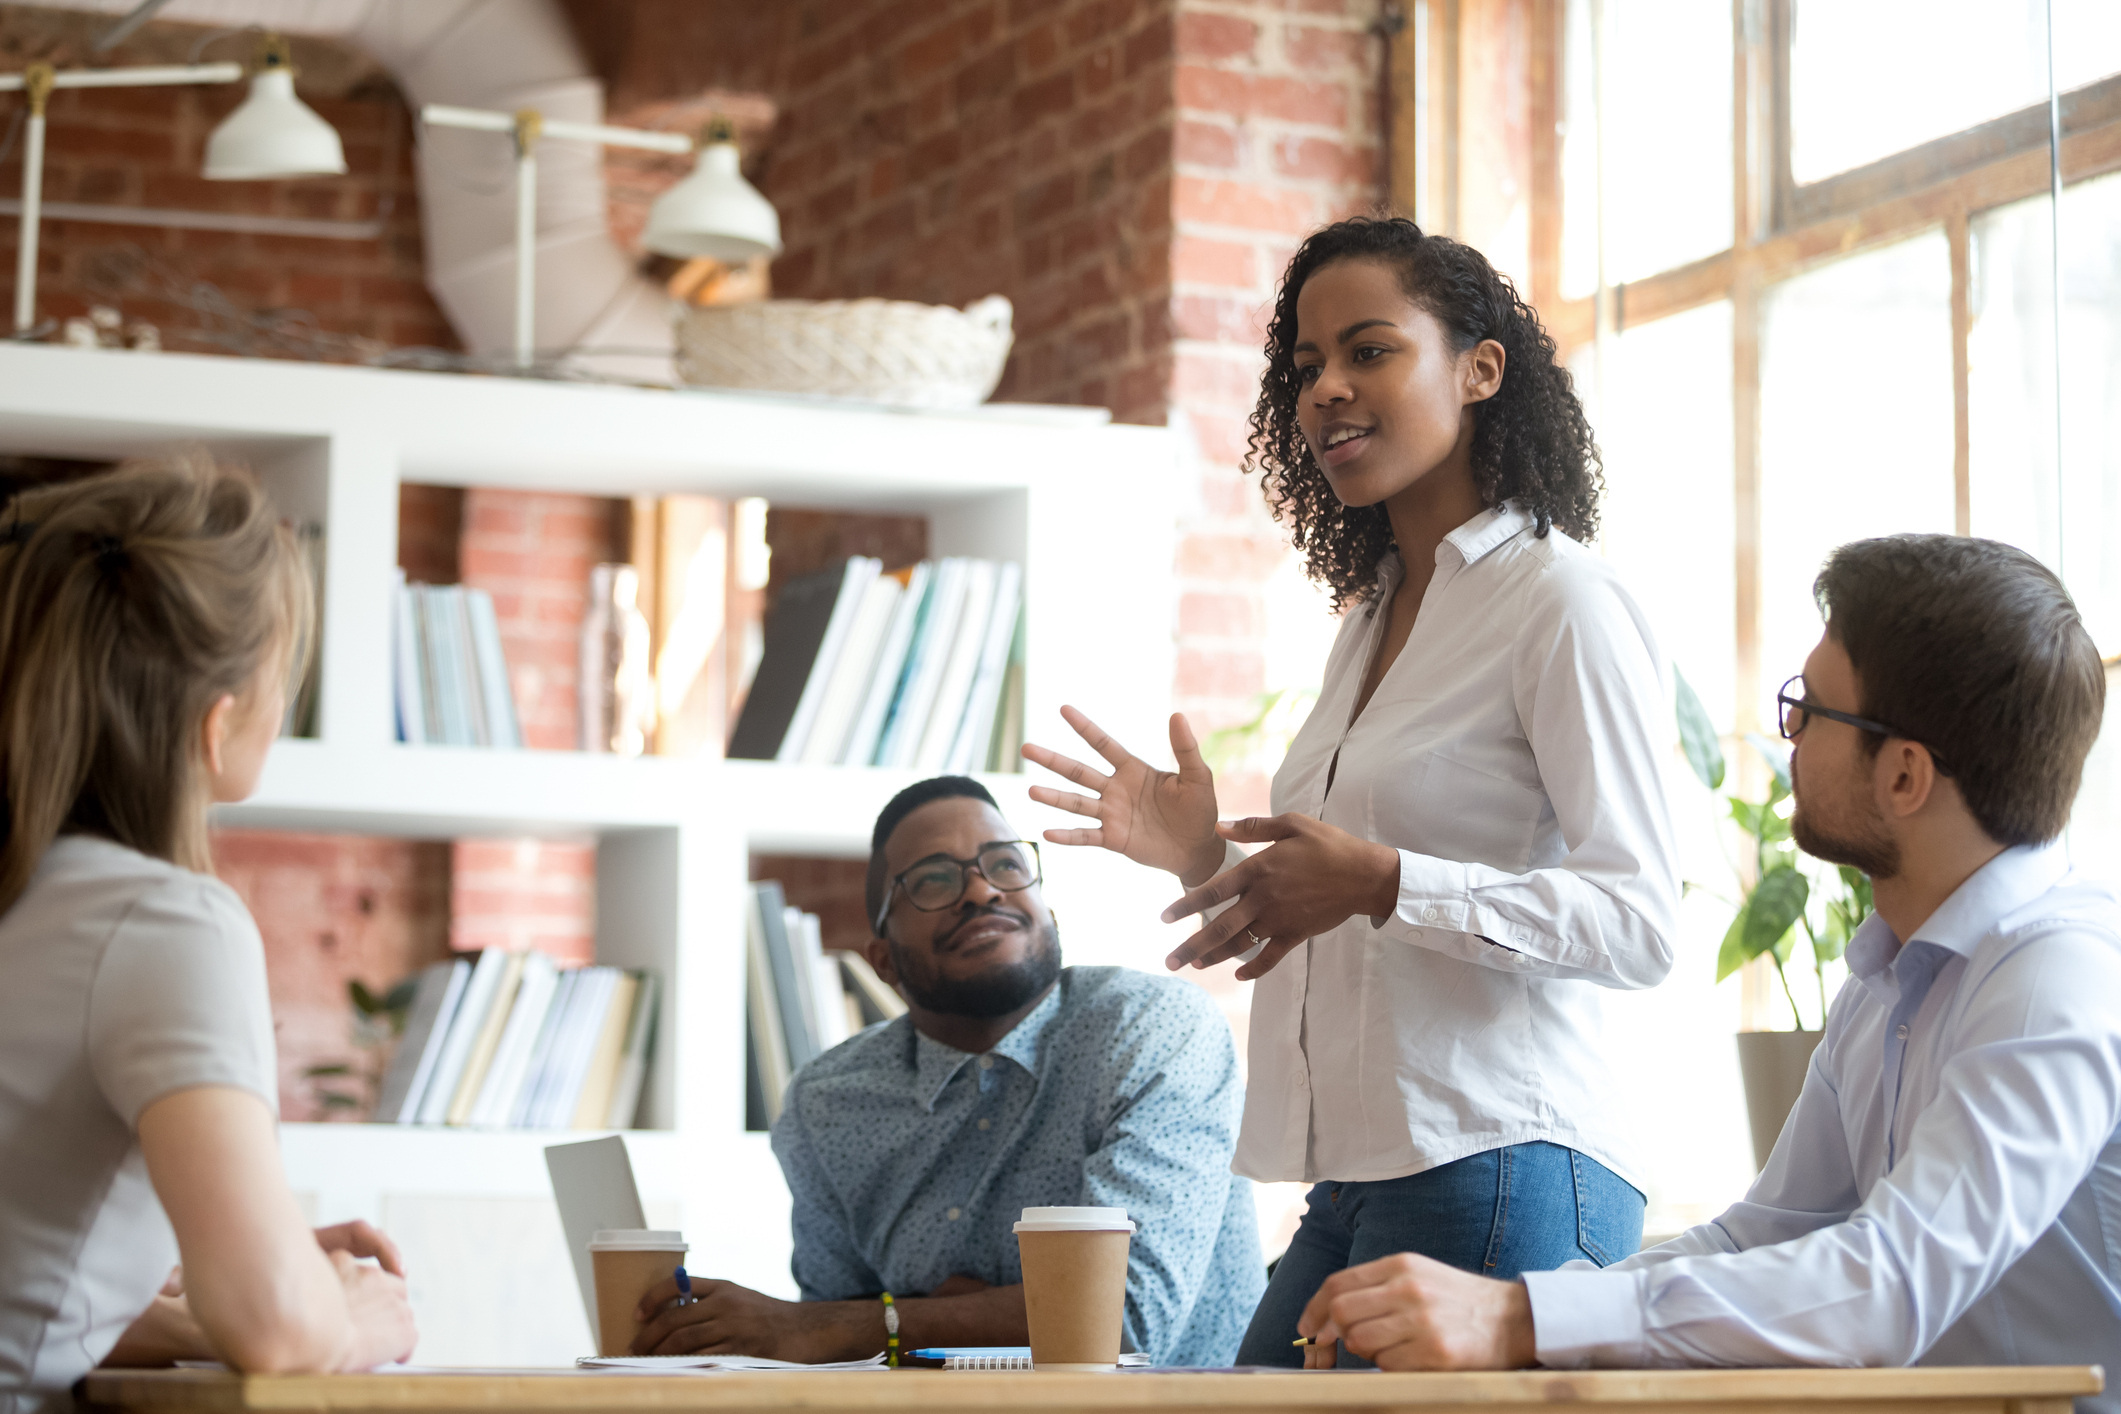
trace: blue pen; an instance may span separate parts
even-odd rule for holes
[[[675,1269],[674,1278],[680,1294],[676,1304],[680,1306],[688,1306],[697,1300],[693,1294],[691,1281],[686,1270],[681,1266]]]

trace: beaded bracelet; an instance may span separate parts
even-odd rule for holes
[[[900,1368],[900,1317],[893,1294],[887,1291],[880,1296],[884,1311],[884,1321],[887,1334],[886,1349],[886,1363],[889,1368]]]

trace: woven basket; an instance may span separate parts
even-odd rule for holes
[[[828,301],[782,300],[686,308],[678,318],[676,364],[680,377],[690,385],[824,395],[915,407],[968,408],[985,401],[1000,379],[1012,341],[1010,302],[992,295],[963,309],[879,299]]]

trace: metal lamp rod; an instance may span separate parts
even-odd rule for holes
[[[512,135],[516,150],[516,193],[513,358],[518,369],[529,370],[535,358],[535,298],[537,143],[549,137],[680,154],[694,150],[691,138],[677,134],[547,119],[534,108],[511,113],[432,104],[423,106],[420,117],[427,124]]]
[[[48,64],[33,64],[19,74],[0,75],[0,92],[23,91],[30,110],[25,127],[20,227],[13,318],[14,333],[24,335],[34,326],[47,106],[51,93],[57,89],[153,86],[230,82],[243,78],[243,66],[233,62],[201,65],[159,66],[105,70],[56,71]]]

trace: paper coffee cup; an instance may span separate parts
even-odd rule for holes
[[[1019,1243],[1033,1368],[1042,1371],[1103,1371],[1116,1369],[1120,1350],[1130,1238],[1135,1228],[1123,1209],[1086,1207],[1027,1207],[1014,1227]]]
[[[690,1249],[681,1232],[673,1230],[597,1230],[588,1246],[592,1257],[598,1321],[597,1352],[600,1356],[628,1355],[642,1323],[636,1318],[640,1301],[657,1283],[670,1279]]]

